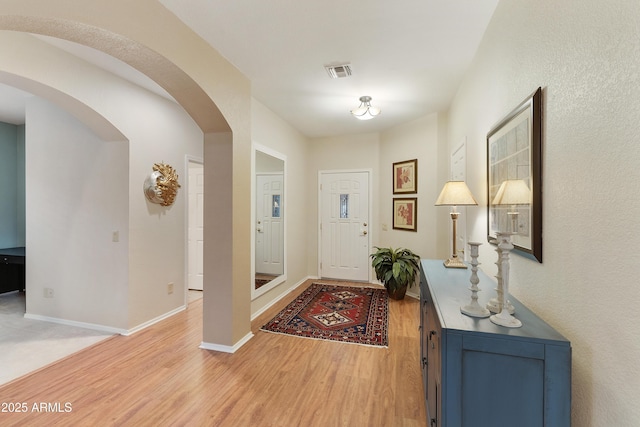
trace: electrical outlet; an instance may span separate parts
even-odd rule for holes
[[[173,282],[169,282],[167,286],[167,293],[169,294],[173,294],[174,290],[174,284]]]
[[[54,290],[51,288],[44,288],[44,297],[47,298],[53,298],[54,296]]]

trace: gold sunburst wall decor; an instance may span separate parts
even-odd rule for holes
[[[181,187],[178,181],[178,175],[174,169],[169,165],[162,163],[155,163],[153,166],[153,172],[145,179],[144,186],[144,193],[146,197],[150,202],[159,204],[163,206],[170,206],[174,203],[177,191]]]

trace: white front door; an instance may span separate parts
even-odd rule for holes
[[[188,194],[188,280],[188,289],[203,290],[203,231],[204,209],[204,169],[203,164],[189,161]]]
[[[283,174],[257,174],[256,179],[256,242],[255,246],[256,260],[255,269],[257,273],[279,276],[284,273],[283,258],[284,233],[283,184]]]
[[[369,281],[369,178],[369,172],[322,172],[320,178],[320,277],[329,278],[359,281]]]

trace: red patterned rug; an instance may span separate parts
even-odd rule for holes
[[[388,298],[386,289],[339,286],[316,283],[312,283],[306,290],[270,321],[260,328],[265,331],[292,335],[302,337],[337,341],[365,345],[386,347],[388,343]]]

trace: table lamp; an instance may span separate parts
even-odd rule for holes
[[[457,234],[456,225],[459,214],[456,209],[457,206],[469,206],[478,205],[464,181],[448,181],[444,186],[439,196],[436,201],[435,206],[452,206],[451,214],[453,237],[453,253],[451,257],[444,262],[444,266],[448,268],[467,268],[462,259],[458,257],[456,245],[457,245]]]
[[[515,207],[518,205],[531,205],[531,191],[527,185],[523,180],[505,180],[500,186],[492,203],[494,205],[507,205],[511,206],[511,210],[507,214],[511,219],[511,228],[510,232],[517,233],[518,231],[517,222],[518,212]]]

